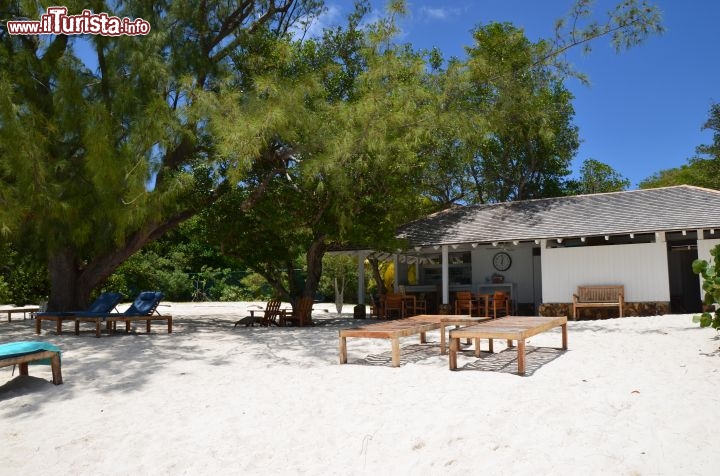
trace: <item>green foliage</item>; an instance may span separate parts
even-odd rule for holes
[[[248,181],[263,184],[263,195],[254,199],[253,208],[237,213],[253,196],[245,190],[236,190],[222,198],[206,215],[209,240],[216,242],[224,251],[264,277],[282,298],[292,300],[299,296],[314,296],[319,282],[325,249],[349,244],[372,247],[396,246],[394,234],[397,224],[417,216],[419,202],[407,198],[416,196],[424,164],[417,154],[419,144],[426,140],[434,124],[436,100],[424,84],[427,74],[423,57],[406,48],[387,44],[385,34],[393,30],[392,23],[384,19],[368,26],[366,34],[359,33],[357,17],[351,16],[346,28],[327,31],[321,40],[287,44],[289,56],[283,58],[277,72],[261,80],[272,88],[256,100],[282,104],[284,122],[281,127],[267,130],[271,152],[289,151],[283,173],[263,182],[268,164],[257,164],[248,170]],[[233,120],[223,123],[222,140],[230,140],[244,123]],[[241,113],[244,104],[226,98],[223,109],[232,118]],[[273,91],[295,90],[295,94],[281,96]]]
[[[292,88],[282,91],[267,89],[255,78],[272,70],[286,53],[280,38],[287,37],[290,28],[316,16],[323,8],[318,0],[244,1],[206,1],[199,9],[195,0],[149,2],[132,0],[120,2],[94,1],[92,9],[121,17],[142,17],[153,26],[148,36],[108,38],[99,36],[12,36],[0,27],[0,201],[0,231],[15,240],[27,240],[37,261],[46,262],[52,283],[50,306],[54,309],[82,307],[92,291],[132,254],[209,205],[232,185],[245,186],[245,171],[262,156],[258,152],[266,148],[267,129],[284,126],[283,101],[257,101],[257,95],[268,92],[295,97],[303,91]],[[233,130],[232,151],[218,146],[216,118],[229,119],[219,111],[230,86],[229,96],[244,104],[239,120],[243,127]],[[43,11],[39,2],[5,2],[3,18],[38,18]],[[81,50],[89,51],[98,67],[89,68],[77,53]],[[71,14],[78,13],[87,5],[72,0],[65,4]],[[174,278],[166,280],[178,294],[187,284]],[[234,74],[234,65],[240,64],[239,76]]]
[[[709,307],[714,306],[716,311],[712,312],[704,312],[700,315],[694,316],[693,321],[700,323],[700,327],[712,327],[717,330],[720,330],[720,270],[717,266],[720,261],[720,244],[714,248],[710,252],[712,259],[710,263],[704,260],[695,260],[692,265],[694,272],[700,275],[703,281],[702,288],[705,294],[703,300],[704,304]]]
[[[0,303],[10,303],[12,298],[11,295],[8,284],[5,282],[4,277],[0,275]]]
[[[338,296],[343,296],[343,302],[357,302],[357,296],[358,268],[357,259],[353,257],[345,255],[326,255],[323,259],[323,274],[317,291],[329,300],[337,300]]]
[[[358,1],[345,26],[326,31],[322,38],[298,42],[290,31],[299,32],[324,9],[321,0],[239,1],[168,1],[94,1],[92,9],[123,17],[142,17],[153,26],[146,37],[12,36],[0,30],[0,233],[15,244],[27,243],[29,282],[40,282],[33,270],[47,271],[51,284],[50,309],[80,308],[103,283],[131,293],[143,287],[160,288],[172,297],[213,295],[230,296],[238,292],[225,266],[180,243],[150,244],[199,212],[212,227],[195,230],[263,276],[278,294],[309,295],[318,284],[324,250],[350,244],[395,249],[394,226],[428,211],[437,193],[429,188],[456,173],[460,185],[450,184],[449,200],[487,201],[555,194],[577,142],[570,96],[546,65],[562,63],[559,57],[576,40],[581,43],[609,34],[617,46],[638,43],[657,26],[656,10],[633,0],[624,1],[610,15],[606,26],[590,23],[584,31],[573,27],[563,41],[531,43],[520,30],[504,24],[479,27],[467,62],[451,62],[444,71],[438,52],[425,55],[392,41],[399,30],[395,18],[407,11],[404,0],[391,1],[387,15],[372,23],[362,23],[370,2]],[[36,19],[42,12],[39,2],[9,2],[4,16]],[[97,68],[86,65],[77,53],[90,50]],[[587,2],[580,1],[574,17],[587,17]],[[85,5],[73,0],[65,4],[73,14]],[[113,275],[118,266],[140,250],[144,251]],[[11,292],[23,283],[9,282]]]
[[[0,303],[31,304],[36,304],[47,299],[49,288],[47,280],[47,270],[43,265],[33,260],[31,255],[25,252],[25,248],[22,244],[12,245],[5,243],[0,243]]]
[[[579,180],[575,181],[574,180],[568,181],[567,187],[568,193],[573,195],[580,194],[590,194],[612,192],[627,190],[630,185],[630,181],[624,177],[609,165],[593,159],[586,159],[581,167]]]
[[[437,52],[429,53],[431,67],[439,73],[431,79],[450,117],[442,117],[434,134],[435,141],[423,152],[428,155],[425,183],[427,196],[441,208],[453,203],[480,203],[555,196],[572,193],[575,183],[566,181],[572,159],[579,145],[578,129],[572,124],[574,113],[571,95],[562,82],[569,76],[585,80],[583,75],[574,71],[564,57],[571,48],[583,47],[588,51],[593,42],[604,37],[609,38],[618,51],[643,42],[650,35],[662,32],[659,10],[645,2],[632,0],[621,2],[602,19],[593,14],[590,0],[579,0],[567,18],[557,21],[555,38],[531,42],[522,30],[509,24],[494,23],[478,26],[473,32],[474,44],[467,49],[468,60],[449,60],[446,72],[441,70]]]
[[[184,223],[161,239],[149,245],[126,261],[103,284],[103,289],[121,292],[127,297],[131,297],[144,290],[162,290],[170,301],[235,300],[239,294],[248,299],[258,299],[266,293],[254,293],[242,284],[246,273],[238,270],[238,263],[231,258],[223,255],[219,249],[204,241],[203,222],[196,217]]]
[[[713,132],[713,140],[712,144],[701,145],[696,148],[697,156],[689,159],[688,163],[676,168],[661,170],[640,183],[640,188],[652,188],[685,184],[720,190],[720,103],[711,105],[709,116],[702,128]]]

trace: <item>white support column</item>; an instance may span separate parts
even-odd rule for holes
[[[394,293],[398,293],[399,291],[399,257],[396,253],[393,256],[394,277],[393,284],[394,289]]]
[[[365,269],[364,262],[367,255],[366,252],[360,251],[358,254],[358,288],[357,292],[358,300],[358,304],[365,304]]]
[[[442,269],[442,304],[449,304],[449,253],[447,245],[442,245],[442,251],[441,255],[442,257],[441,261]]]

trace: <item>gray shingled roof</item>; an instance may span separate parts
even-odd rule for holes
[[[404,225],[398,229],[398,237],[408,240],[410,246],[422,246],[448,244],[577,237],[662,231],[694,230],[701,228],[720,228],[720,191],[682,185],[673,187],[522,201],[462,207],[454,207]]]

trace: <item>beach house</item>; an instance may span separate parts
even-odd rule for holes
[[[571,314],[571,302],[578,286],[597,285],[616,285],[624,287],[625,315],[640,315],[694,312],[701,310],[701,286],[699,278],[692,272],[691,264],[696,258],[709,259],[709,251],[720,242],[720,191],[684,185],[663,188],[453,207],[401,226],[397,235],[407,246],[387,256],[395,263],[395,288],[408,293],[419,294],[428,301],[428,308],[449,312],[456,291],[484,293],[502,290],[511,295],[515,312],[522,314]],[[602,308],[585,312],[602,313]],[[359,256],[367,256],[372,252],[364,251]]]

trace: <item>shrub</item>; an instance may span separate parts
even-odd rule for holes
[[[701,276],[703,280],[702,288],[704,292],[703,302],[707,307],[714,306],[714,312],[705,311],[700,315],[694,316],[693,321],[699,323],[701,327],[712,327],[717,330],[720,330],[720,271],[717,267],[717,263],[720,262],[720,244],[710,251],[712,258],[711,262],[703,260],[695,260],[693,263],[693,271]]]

